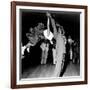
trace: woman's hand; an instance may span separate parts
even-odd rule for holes
[[[46,14],[47,17],[51,17],[51,15],[48,11]]]

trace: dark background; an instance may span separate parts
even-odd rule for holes
[[[62,25],[65,31],[65,34],[67,38],[68,36],[69,35],[73,38],[71,39],[78,40],[80,39],[80,12],[66,12],[58,11],[60,12],[56,11],[49,11],[51,14],[51,15],[55,20],[57,22],[61,25]],[[26,33],[28,32],[30,27],[34,27],[37,26],[38,23],[41,22],[45,24],[45,27],[47,23],[47,19],[46,12],[48,11],[35,10],[21,10],[21,14],[20,14],[21,16],[21,18],[20,22],[21,20],[20,26],[21,24],[21,29],[22,35],[21,33],[22,37],[22,43],[25,44],[27,43]]]
[[[51,14],[51,15],[55,20],[57,22],[61,25],[62,25],[65,31],[65,33],[66,39],[69,35],[71,36],[73,40],[78,40],[79,42],[80,38],[80,13],[78,12],[66,12],[58,11],[60,12],[56,11],[49,11]],[[24,10],[20,10],[20,25],[21,41],[23,45],[27,44],[28,40],[26,36],[26,33],[29,32],[29,28],[32,27],[38,26],[36,25],[40,22],[44,23],[45,27],[47,23],[47,19],[46,12],[48,11],[35,10],[26,10],[22,9]],[[39,43],[34,47],[31,47],[31,53],[28,54],[25,50],[25,57],[22,61],[22,71],[23,71],[31,66],[40,64],[41,56],[41,51]],[[52,54],[50,50],[49,53],[50,51],[49,55],[50,53],[49,57],[50,56],[47,61],[49,61],[49,63],[52,63]]]

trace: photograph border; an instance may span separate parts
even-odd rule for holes
[[[87,67],[87,49],[88,51],[87,46],[88,42],[87,41],[87,36],[88,38],[87,33],[88,33],[87,30],[87,18],[88,20],[87,16],[88,10],[87,12],[88,7],[87,6],[79,5],[60,4],[44,3],[40,3],[26,2],[12,1],[11,4],[11,39],[10,37],[11,41],[10,47],[11,55],[11,87],[12,89],[17,88],[26,88],[39,87],[58,86],[74,85],[87,84],[88,82],[88,78],[87,73],[88,75],[87,69],[88,65]],[[51,83],[35,84],[29,84],[17,85],[16,82],[16,6],[37,6],[46,7],[61,8],[70,8],[79,9],[83,9],[84,11],[84,22],[85,20],[84,25],[85,25],[84,28],[84,37],[85,35],[84,42],[84,52],[85,50],[84,55],[84,67],[85,65],[84,70],[84,81],[67,82],[57,82]]]

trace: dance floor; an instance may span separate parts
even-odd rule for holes
[[[22,74],[22,78],[39,78],[52,77],[59,77],[60,74],[58,75],[55,74],[60,71],[56,71],[59,70],[61,69],[55,67],[57,66],[55,65],[50,64],[52,65],[48,64],[47,64],[45,65],[40,65],[31,67],[24,71],[23,76]],[[79,64],[74,64],[71,62],[70,62],[67,67],[63,75],[63,77],[68,76],[79,76],[80,74],[80,68]],[[56,69],[57,69],[58,70],[56,70]]]

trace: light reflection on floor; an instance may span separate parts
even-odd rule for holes
[[[23,73],[22,78],[38,78],[51,77],[57,77],[59,76],[54,76],[56,72],[57,72],[55,68],[57,66],[55,65],[45,64],[47,65],[42,65],[34,66],[28,69]],[[70,62],[65,71],[63,75],[63,77],[68,76],[79,76],[80,74],[80,65],[78,64],[74,64],[71,62]],[[59,70],[59,69],[58,68],[58,70]]]

